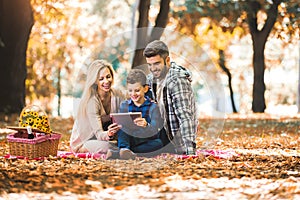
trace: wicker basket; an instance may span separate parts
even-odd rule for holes
[[[7,135],[7,141],[9,145],[9,151],[10,155],[15,156],[19,156],[29,158],[35,158],[46,157],[50,155],[55,156],[57,155],[59,140],[61,138],[61,134],[53,133],[50,127],[50,122],[47,115],[45,111],[38,106],[34,105],[29,105],[23,109],[20,115],[19,120],[19,127],[8,126],[7,128],[12,129],[18,132]],[[30,127],[32,134],[33,132],[34,138],[29,140],[27,127]]]
[[[30,159],[35,158],[46,157],[51,155],[56,157],[58,148],[59,140],[61,138],[61,134],[55,133],[50,134],[52,135],[42,135],[37,137],[33,139],[29,139],[17,137],[15,137],[15,133],[7,135],[7,139],[9,146],[9,151],[10,155],[15,156],[22,156]]]

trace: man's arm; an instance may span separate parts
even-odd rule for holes
[[[185,149],[187,154],[194,154],[195,141],[196,137],[196,115],[195,100],[192,88],[189,80],[184,77],[178,77],[180,78],[173,79],[168,86],[168,88],[172,104],[171,108],[172,108],[177,118],[176,120],[175,116],[171,116],[171,123],[170,121],[171,129],[177,126],[173,123],[179,123],[179,128],[183,143]]]

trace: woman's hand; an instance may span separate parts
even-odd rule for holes
[[[134,119],[134,122],[137,126],[146,127],[148,124],[145,118],[142,118],[141,117]]]
[[[107,133],[109,137],[111,137],[115,135],[118,131],[119,130],[123,127],[122,126],[117,124],[118,123],[114,123],[108,126],[108,129]]]

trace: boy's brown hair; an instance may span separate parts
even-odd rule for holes
[[[144,70],[138,69],[133,69],[128,73],[127,80],[127,84],[141,83],[142,86],[145,86],[147,81],[146,74],[142,71]]]

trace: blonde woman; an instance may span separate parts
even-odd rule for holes
[[[88,69],[85,86],[75,119],[70,140],[71,151],[77,153],[106,153],[109,148],[113,148],[109,142],[109,141],[121,127],[114,123],[109,125],[105,125],[103,119],[111,113],[119,111],[120,102],[125,99],[125,98],[121,91],[112,88],[114,80],[114,72],[111,64],[104,60],[96,60],[90,64]]]

